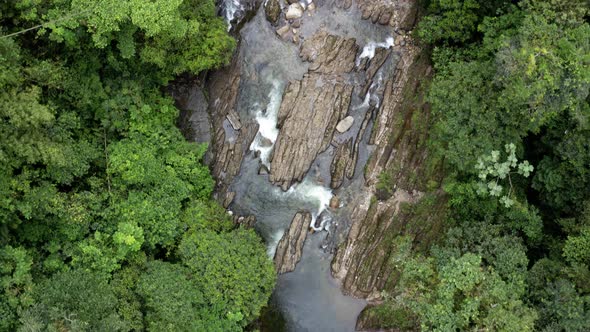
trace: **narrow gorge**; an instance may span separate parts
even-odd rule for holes
[[[222,13],[231,24],[231,31],[238,40],[238,47],[229,66],[178,88],[174,96],[184,115],[181,126],[195,141],[209,143],[208,161],[217,182],[215,193],[217,199],[234,217],[235,222],[254,228],[263,236],[280,275],[271,305],[283,314],[289,331],[346,331],[379,329],[379,323],[373,319],[370,309],[381,302],[381,291],[395,288],[401,240],[410,238],[410,246],[416,250],[427,247],[433,237],[441,232],[440,217],[443,213],[444,197],[439,191],[441,178],[435,161],[429,160],[425,144],[429,128],[429,107],[421,99],[432,72],[427,55],[410,36],[421,11],[417,0],[378,0],[301,2],[272,0],[242,3],[234,0],[221,3]]]

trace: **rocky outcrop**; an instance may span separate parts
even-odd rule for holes
[[[275,184],[280,185],[283,190],[287,190],[294,181],[302,181],[304,176],[319,153],[325,150],[331,142],[337,123],[345,116],[349,106],[353,87],[337,77],[330,77],[314,74],[306,74],[302,81],[297,81],[290,83],[286,90],[279,112],[279,121],[280,132],[277,139],[272,157],[270,180]]]
[[[396,265],[391,263],[392,259],[400,250],[396,241],[401,236],[408,236],[412,241],[412,246],[416,248],[425,248],[440,231],[444,208],[444,196],[435,189],[429,195],[425,194],[430,182],[434,182],[434,189],[440,181],[437,172],[429,165],[426,141],[428,136],[430,119],[428,106],[422,100],[424,90],[420,85],[427,80],[432,71],[426,55],[419,50],[410,46],[406,47],[397,46],[392,52],[398,52],[401,56],[393,73],[387,80],[383,100],[377,112],[370,141],[375,148],[365,167],[365,193],[358,196],[357,201],[352,203],[355,207],[351,215],[352,225],[346,240],[338,250],[332,263],[333,275],[343,283],[343,290],[348,293],[371,300],[378,299],[382,290],[395,285],[397,273]],[[387,194],[381,197],[375,196],[378,185],[387,189]],[[387,176],[387,182],[381,176],[384,172]]]
[[[303,247],[312,218],[311,214],[308,212],[298,212],[294,217],[289,228],[282,237],[277,246],[274,258],[275,267],[278,273],[280,274],[293,271],[301,258]]]
[[[303,60],[311,62],[309,72],[331,74],[341,74],[351,72],[355,65],[355,59],[358,51],[358,47],[354,38],[348,39],[328,34],[325,30],[321,30],[305,41],[302,46],[300,55]]]
[[[318,154],[326,150],[332,140],[337,125],[347,114],[350,104],[353,88],[342,74],[352,71],[358,47],[353,39],[347,39],[330,35],[322,30],[304,42],[300,55],[305,60],[311,62],[308,74],[304,75],[303,80],[291,82],[287,87],[284,93],[278,116],[278,126],[280,130],[273,152],[270,173],[270,181],[275,184],[280,185],[283,190],[287,190],[293,182],[302,180]]]
[[[332,189],[336,189],[340,187],[343,183],[347,168],[349,167],[352,162],[352,153],[353,147],[352,138],[349,138],[346,142],[337,147],[334,157],[332,161],[330,169],[331,173],[331,181],[330,186]]]
[[[233,219],[234,224],[245,228],[252,228],[256,222],[256,218],[254,215],[240,216],[236,215]]]
[[[390,26],[405,30],[409,30],[413,28],[416,20],[418,9],[418,1],[414,0],[358,0],[358,6],[362,14],[362,18],[383,25],[390,25]]]
[[[243,158],[258,131],[258,124],[252,121],[243,123],[235,109],[240,83],[240,67],[235,57],[231,65],[224,69],[213,73],[208,83],[210,100],[208,110],[214,130],[211,141],[211,145],[214,156],[211,167],[213,175],[217,181],[216,196],[221,203],[226,204],[227,189],[235,177],[239,173]]]

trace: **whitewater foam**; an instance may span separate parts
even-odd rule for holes
[[[362,59],[364,58],[368,58],[368,60],[372,59],[374,57],[376,49],[379,48],[384,48],[388,49],[394,45],[394,39],[393,37],[389,37],[387,38],[386,38],[385,42],[378,42],[370,41],[364,46],[362,51],[356,61],[356,65],[359,66]]]
[[[255,115],[255,119],[259,126],[259,131],[250,146],[250,150],[259,152],[261,162],[270,169],[269,157],[277,138],[278,134],[277,124],[278,118],[278,113],[282,97],[282,87],[279,81],[273,79],[271,90],[268,95],[269,99],[266,110],[260,109],[259,105],[255,105],[258,109]],[[273,144],[264,143],[269,141]]]

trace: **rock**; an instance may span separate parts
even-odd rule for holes
[[[326,223],[330,217],[329,218],[328,213],[325,209],[319,216],[318,215],[313,226],[316,228],[318,228],[323,224],[321,223]]]
[[[306,74],[302,81],[295,81],[287,85],[279,111],[279,125],[281,129],[277,138],[272,155],[270,181],[281,186],[286,191],[294,181],[302,181],[307,171],[318,154],[326,150],[332,139],[336,125],[349,108],[352,91],[352,86],[345,83],[343,79],[334,78],[328,82],[320,75]]]
[[[269,139],[265,137],[261,136],[260,135],[259,141],[259,145],[262,147],[271,147],[273,144],[273,142]]]
[[[352,179],[354,175],[356,169],[356,165],[358,160],[358,156],[361,142],[370,121],[372,117],[374,111],[371,107],[366,113],[363,121],[358,132],[354,143],[354,147],[351,153],[351,159],[347,166],[346,175],[347,179]]]
[[[369,20],[373,23],[384,25],[388,25],[405,30],[409,30],[414,26],[418,9],[419,2],[414,0],[398,0],[394,1],[388,0],[358,0],[357,4],[361,12],[361,18]],[[349,0],[337,0],[340,2],[346,4]]]
[[[243,159],[258,130],[258,124],[252,121],[242,124],[238,134],[234,133],[231,126],[224,126],[227,121],[227,117],[230,112],[235,109],[240,83],[240,69],[239,62],[235,56],[230,65],[211,74],[208,83],[209,106],[208,110],[214,130],[212,134],[211,149],[213,155],[211,164],[212,174],[217,181],[216,198],[222,204],[228,189],[234,177],[238,174]]]
[[[296,28],[300,28],[301,24],[301,20],[300,19],[296,19],[296,21],[295,19],[291,25],[291,27]]]
[[[232,202],[235,197],[236,193],[237,192],[227,192],[224,199],[223,203],[223,207],[227,209]]]
[[[309,4],[308,7],[308,11],[314,11],[316,8],[316,6],[314,2],[313,2]]]
[[[353,150],[352,138],[349,138],[346,142],[342,144],[337,148],[333,159],[330,167],[331,177],[330,187],[333,189],[339,188],[342,184],[345,176],[349,167],[352,162],[352,148]]]
[[[346,75],[354,69],[356,54],[358,50],[355,40],[329,35],[326,31],[322,30],[312,37],[304,40],[300,55],[305,60],[311,62],[308,72],[301,81],[291,81],[285,90],[279,110],[277,126],[280,130],[271,156],[273,161],[271,165],[270,181],[275,184],[280,185],[283,190],[287,190],[293,182],[302,180],[318,154],[326,150],[332,140],[338,122],[345,116],[349,108],[353,87]]]
[[[348,116],[343,119],[337,124],[336,129],[338,132],[343,133],[349,130],[352,126],[354,122],[354,118],[352,116]]]
[[[267,175],[269,174],[269,170],[267,166],[263,164],[263,165],[260,166],[258,172],[259,175]]]
[[[265,3],[265,14],[267,19],[271,24],[276,25],[280,16],[281,10],[281,8],[279,0],[267,0]]]
[[[340,201],[338,197],[339,196],[334,195],[330,200],[329,206],[331,207],[329,208],[335,209],[339,208]]]
[[[233,217],[233,220],[234,224],[245,228],[252,228],[256,222],[256,218],[254,215],[242,216],[237,216],[237,215]]]
[[[355,66],[355,61],[358,50],[358,46],[354,38],[346,39],[342,37],[328,34],[325,30],[321,30],[310,38],[306,39],[303,44],[300,54],[301,58],[305,61],[312,62],[309,68],[310,72],[338,74],[351,72]]]
[[[289,228],[282,237],[277,246],[274,258],[275,267],[278,273],[280,274],[293,271],[301,258],[304,243],[307,236],[307,231],[310,226],[311,220],[312,218],[310,212],[298,212],[294,217]]]
[[[287,0],[286,2],[289,4],[294,4],[300,2],[297,0]]]
[[[288,24],[276,30],[276,33],[283,39],[285,39],[290,31],[290,28]]]
[[[294,3],[290,5],[289,6],[285,14],[285,18],[288,20],[295,19],[302,17],[304,11],[302,7],[299,3]]]
[[[231,125],[234,130],[240,130],[242,126],[239,115],[237,113],[234,109],[230,109],[227,115],[226,116]]]

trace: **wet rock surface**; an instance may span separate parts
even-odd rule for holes
[[[311,213],[307,212],[298,212],[294,217],[289,228],[285,233],[279,242],[274,257],[274,261],[276,270],[280,274],[293,271],[301,258],[303,247],[305,242],[312,218]]]
[[[211,146],[214,156],[211,167],[213,175],[217,181],[216,195],[223,204],[228,188],[235,176],[239,173],[243,158],[247,151],[258,130],[258,124],[251,121],[243,124],[235,109],[240,83],[240,67],[235,57],[230,66],[220,71],[216,72],[208,82],[210,99],[208,113],[211,117],[214,130],[211,141]]]

